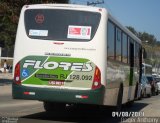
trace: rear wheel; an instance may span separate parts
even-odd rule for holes
[[[158,95],[158,89],[156,92],[156,95]]]
[[[138,93],[139,93],[138,90],[138,84],[137,82],[135,92],[134,99],[139,99],[140,97]]]
[[[119,111],[117,112],[121,111],[122,107],[122,102],[123,92],[123,88],[122,84],[121,84],[119,89],[117,101],[116,111]]]
[[[142,91],[141,89],[140,94],[140,98],[139,96],[138,100],[141,100],[143,96]]]

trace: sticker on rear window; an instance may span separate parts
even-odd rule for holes
[[[71,38],[74,39],[72,38],[77,39],[90,39],[91,37],[91,26],[77,26],[69,25],[68,28],[68,33],[67,38]]]
[[[48,36],[48,30],[38,30],[30,29],[29,31],[29,35],[32,36]]]
[[[42,24],[44,21],[44,15],[42,14],[37,14],[35,18],[36,23]]]

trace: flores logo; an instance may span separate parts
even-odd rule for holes
[[[63,68],[62,69],[67,71],[69,70],[74,71],[81,71],[88,72],[93,70],[93,69],[90,63],[77,63],[61,62],[59,63],[55,62],[51,61],[53,62],[46,62],[43,64],[42,65],[41,61],[29,60],[25,60],[25,63],[23,64],[23,68],[28,68],[26,67],[31,66],[36,69],[42,69],[42,68],[46,69],[51,70],[59,68]]]

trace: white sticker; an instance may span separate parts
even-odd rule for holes
[[[30,29],[29,31],[29,35],[32,36],[48,36],[48,30],[36,30]]]
[[[77,26],[69,25],[68,28],[68,33],[67,38],[82,39],[90,39],[91,37],[91,26]]]

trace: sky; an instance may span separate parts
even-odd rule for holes
[[[155,36],[158,41],[160,41],[160,0],[104,0],[104,4],[98,5],[96,6],[105,7],[122,25],[127,26],[132,26],[136,31],[141,32],[146,32]],[[87,3],[87,0],[75,0],[71,0],[71,3],[81,4],[85,4]],[[88,1],[90,2],[94,2],[98,0],[89,0]],[[103,1],[101,0],[99,0],[99,1]]]

